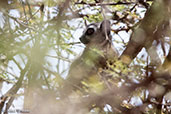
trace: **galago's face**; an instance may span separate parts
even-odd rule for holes
[[[108,35],[109,37],[110,33],[110,21],[106,20],[106,21],[101,22],[103,23],[96,23],[88,25],[82,36],[80,37],[80,41],[84,44],[86,45],[94,43],[97,44],[97,43],[101,43],[106,39],[106,35]]]

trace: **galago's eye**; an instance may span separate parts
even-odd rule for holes
[[[88,28],[86,32],[86,35],[91,35],[95,32],[94,28]]]

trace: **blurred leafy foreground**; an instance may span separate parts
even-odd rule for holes
[[[171,11],[171,0],[45,0],[0,0],[0,83],[1,91],[0,110],[2,114],[8,113],[10,110],[21,109],[21,111],[28,110],[30,114],[119,114],[171,114],[171,75],[170,71],[171,55],[170,45]],[[101,22],[106,19],[110,19],[111,25],[111,32],[112,42],[119,53],[119,57],[114,57],[109,61],[105,61],[106,67],[99,67],[94,75],[88,75],[80,79],[79,85],[67,80],[67,76],[70,64],[79,57],[80,52],[84,49],[85,45],[80,43],[79,38],[82,34],[83,29],[87,23],[94,23]],[[64,83],[69,83],[73,88],[69,90],[63,89]],[[83,61],[93,69],[95,64],[90,61]],[[100,54],[99,50],[95,50],[90,53],[91,57],[96,54]],[[65,91],[70,91],[64,98]]]

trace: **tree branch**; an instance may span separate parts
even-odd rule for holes
[[[136,28],[134,28],[134,30],[132,34],[129,42],[126,48],[122,54],[120,58],[122,59],[124,63],[130,64],[131,62],[137,55],[141,50],[143,47],[150,48],[154,40],[158,40],[158,39],[160,36],[161,31],[160,27],[169,21],[169,18],[165,18],[169,13],[168,9],[170,5],[165,3],[167,1],[160,0],[156,0],[158,1],[154,1],[152,5],[148,11],[146,13],[144,18],[141,22],[139,26]],[[162,31],[164,31],[163,29]]]
[[[124,5],[137,4],[134,2],[123,2],[119,1],[116,3],[87,3],[83,1],[79,2],[77,2],[74,4],[79,5],[83,5],[96,6],[100,6],[113,5]]]

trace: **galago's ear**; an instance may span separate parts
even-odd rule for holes
[[[101,31],[103,35],[110,35],[111,28],[110,25],[110,21],[109,20],[105,20],[101,23],[100,27],[100,31]]]

